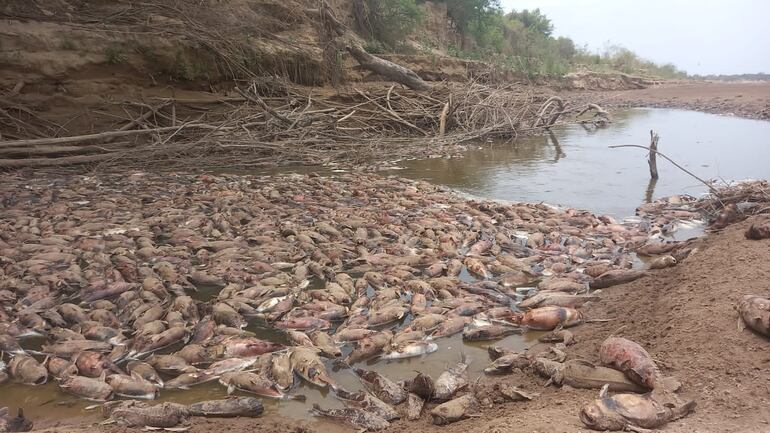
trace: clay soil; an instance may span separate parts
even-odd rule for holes
[[[682,394],[697,401],[696,411],[684,419],[670,423],[662,430],[669,433],[712,432],[770,432],[770,355],[767,351],[769,340],[748,330],[740,330],[734,306],[743,294],[770,295],[770,240],[754,241],[746,240],[743,233],[755,217],[698,240],[698,249],[676,267],[652,272],[649,276],[631,283],[604,289],[600,301],[584,306],[584,313],[591,318],[613,318],[612,322],[584,324],[573,329],[578,342],[567,349],[568,357],[598,362],[598,349],[602,341],[611,334],[627,337],[642,344],[658,362],[665,374],[677,377],[684,384]],[[480,416],[443,427],[433,426],[427,413],[417,422],[397,421],[387,431],[398,432],[407,429],[415,431],[451,433],[472,432],[587,432],[578,419],[579,409],[597,396],[597,390],[544,387],[544,381],[522,371],[507,376],[483,377],[481,381],[501,381],[514,384],[539,395],[531,401],[504,404],[483,410]],[[299,432],[353,431],[341,426],[302,421],[263,418],[222,420],[195,419],[189,424],[190,432],[227,431]],[[51,432],[71,433],[88,431],[125,432],[125,428],[110,426],[62,426],[46,429]],[[486,363],[486,358],[474,361]]]
[[[597,101],[605,107],[644,107],[677,108],[758,119],[770,119],[770,82],[748,82],[742,83],[687,81],[672,82],[654,86],[645,89],[597,92],[590,91],[582,92],[572,92],[571,96],[589,100]],[[599,98],[596,93],[602,93]]]

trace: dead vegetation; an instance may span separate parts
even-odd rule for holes
[[[448,83],[432,87],[428,92],[417,92],[394,85],[384,86],[354,87],[329,94],[276,79],[264,79],[238,83],[239,97],[216,97],[196,100],[174,99],[120,103],[127,116],[112,129],[87,135],[26,139],[0,142],[0,166],[7,169],[25,167],[62,166],[84,163],[98,163],[102,167],[147,167],[164,168],[185,166],[196,167],[253,167],[292,164],[322,164],[336,162],[360,163],[365,161],[392,160],[409,157],[426,150],[439,151],[452,145],[481,140],[507,140],[569,121],[584,108],[565,106],[562,101],[516,86],[492,87],[475,82],[463,85]],[[23,121],[18,119],[15,125],[20,135],[37,136],[25,133]]]

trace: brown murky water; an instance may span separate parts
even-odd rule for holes
[[[607,149],[612,144],[647,144],[650,128],[661,134],[660,150],[704,178],[740,179],[749,178],[770,178],[770,123],[677,110],[635,109],[614,113],[615,122],[606,128],[586,130],[579,126],[568,127],[543,136],[525,139],[512,144],[498,144],[472,150],[460,158],[405,161],[382,169],[384,173],[441,184],[472,196],[511,201],[544,202],[586,209],[619,217],[631,216],[639,204],[651,198],[681,193],[702,194],[706,188],[665,161],[659,160],[660,181],[650,186],[644,151],[631,149]],[[522,350],[536,342],[540,333],[528,333],[493,342],[464,343],[460,334],[436,341],[440,350],[429,355],[402,360],[362,362],[354,365],[377,371],[396,381],[412,377],[416,369],[435,377],[465,356],[471,360],[469,372],[473,379],[488,365],[487,346],[496,344]],[[98,410],[86,410],[93,403],[62,393],[54,382],[38,387],[7,384],[0,389],[0,406],[23,407],[39,428],[71,422],[95,422],[101,419]],[[306,402],[263,399],[266,415],[275,414],[293,418],[309,419],[308,409],[316,402],[328,408],[342,406],[328,391],[302,382],[293,392],[307,396]],[[163,390],[158,401],[188,403],[226,397],[226,389],[215,381],[186,390]],[[357,390],[362,387],[350,369],[336,369],[330,360],[327,366],[334,380],[346,389]],[[282,332],[267,328],[258,321],[252,321],[247,328],[261,338],[285,343]],[[202,287],[196,298],[206,300],[217,294],[215,289]],[[39,339],[27,339],[23,343],[26,348],[39,348]],[[303,168],[281,170],[331,172],[327,168]],[[681,231],[677,237],[688,237],[699,233],[698,229]]]

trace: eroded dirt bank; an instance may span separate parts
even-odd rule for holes
[[[641,89],[595,92],[565,92],[568,96],[573,97],[600,100],[604,107],[645,107],[676,108],[700,111],[717,114],[732,115],[749,118],[760,119],[770,119],[770,83],[764,82],[736,83],[703,82],[698,81],[684,81],[680,82],[670,82]],[[602,97],[596,97],[600,92]]]

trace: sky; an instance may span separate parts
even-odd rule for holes
[[[770,72],[770,0],[523,0],[500,0],[505,11],[538,8],[551,19],[555,29],[553,35],[571,37],[579,47],[585,44],[593,51],[603,49],[608,42],[626,47],[643,57],[659,63],[672,63],[691,74],[732,74]]]

